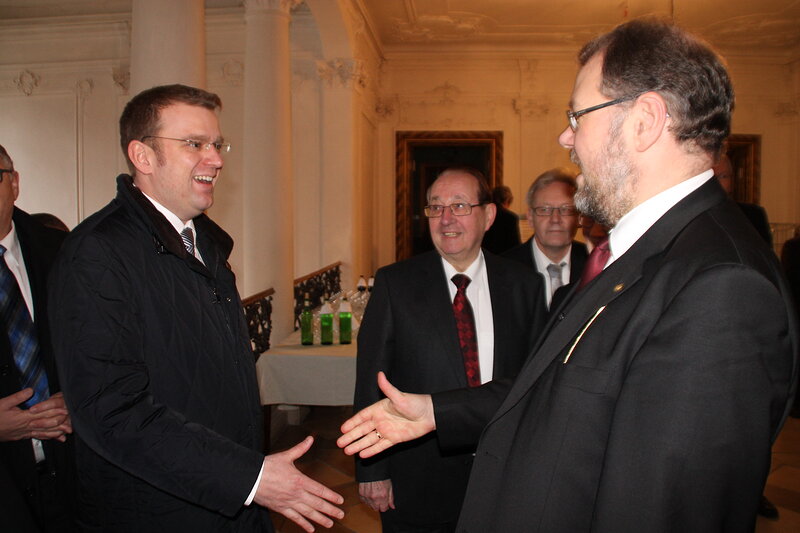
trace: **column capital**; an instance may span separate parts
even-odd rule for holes
[[[289,14],[291,10],[301,4],[305,0],[244,0],[243,2],[246,11],[279,11],[285,14]]]

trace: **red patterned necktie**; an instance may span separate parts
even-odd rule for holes
[[[453,307],[468,385],[472,387],[481,385],[477,338],[473,309],[466,295],[466,289],[471,281],[465,274],[457,274],[450,280],[457,286],[457,292],[453,302]]]
[[[580,290],[602,272],[611,254],[609,246],[608,238],[605,238],[597,244],[597,245],[592,251],[583,270],[579,286],[577,290]]]

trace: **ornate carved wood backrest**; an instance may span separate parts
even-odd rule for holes
[[[335,294],[341,291],[341,262],[336,262],[310,274],[294,280],[294,329],[296,330],[300,328],[299,317],[303,309],[304,297],[305,293],[308,293],[312,307],[316,307]]]
[[[274,289],[268,289],[247,298],[242,301],[252,348],[255,360],[270,347],[270,337],[272,326],[271,318],[272,310],[272,296],[274,293]]]

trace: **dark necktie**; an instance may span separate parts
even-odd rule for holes
[[[598,275],[601,273],[611,255],[608,238],[605,238],[597,244],[597,245],[592,251],[583,270],[578,290],[582,288]]]
[[[194,236],[191,228],[187,227],[182,230],[180,234],[188,254],[194,256]]]
[[[456,274],[451,281],[457,286],[457,292],[453,302],[453,307],[468,385],[473,387],[481,384],[477,339],[473,309],[466,295],[466,289],[471,281],[465,274]]]
[[[23,404],[28,407],[49,398],[49,391],[47,377],[40,353],[39,345],[32,318],[23,298],[17,280],[7,265],[4,255],[7,249],[0,244],[0,315],[7,332],[14,360],[20,374],[22,389],[30,387],[34,390],[34,395]]]

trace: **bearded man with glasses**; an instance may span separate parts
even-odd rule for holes
[[[567,296],[514,383],[493,382],[482,387],[422,395],[402,394],[381,376],[378,383],[388,399],[364,410],[345,423],[339,445],[365,458],[433,430],[442,450],[479,443],[458,525],[458,532],[602,533],[625,532],[667,533],[752,532],[770,466],[770,449],[787,416],[796,388],[799,336],[794,306],[777,258],[713,177],[712,167],[730,130],[734,91],[724,63],[707,44],[669,22],[646,18],[629,21],[585,44],[578,57],[580,66],[570,101],[571,116],[558,141],[581,167],[575,199],[578,210],[610,228],[609,240],[600,241],[588,259],[580,283]]]

